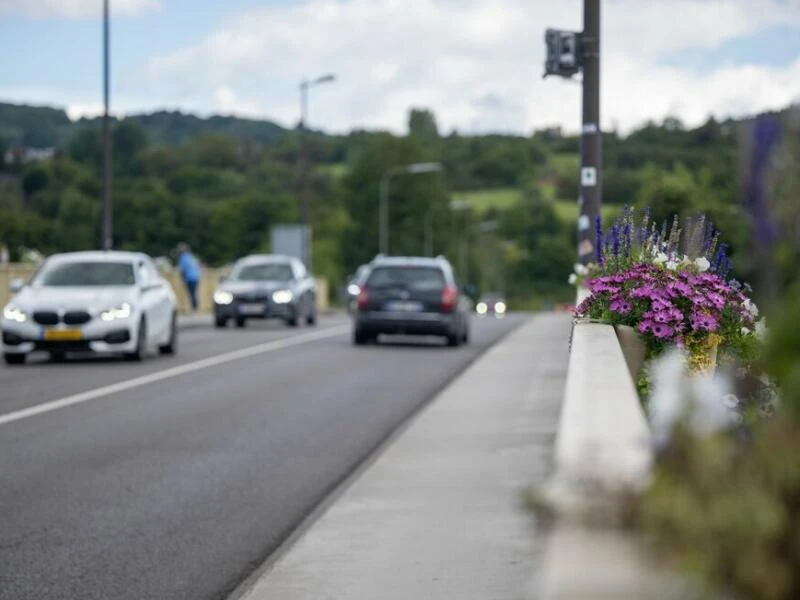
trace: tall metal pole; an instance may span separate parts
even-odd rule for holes
[[[103,146],[103,233],[102,246],[106,251],[113,248],[113,223],[111,181],[112,174],[111,170],[112,164],[109,113],[109,39],[110,35],[109,26],[109,0],[103,0],[103,38],[104,70],[104,110],[102,126]]]
[[[594,223],[600,212],[602,200],[602,140],[600,126],[600,0],[584,0],[583,63],[583,91],[580,188],[578,232],[578,252],[580,261],[584,264],[592,262],[594,254]]]
[[[393,171],[389,170],[382,177],[380,182],[379,207],[379,254],[388,255],[389,249],[388,203],[389,189],[389,181]]]
[[[310,267],[309,245],[310,209],[310,191],[308,181],[308,166],[307,143],[306,128],[308,105],[308,94],[309,82],[303,81],[300,86],[301,116],[299,130],[300,144],[298,156],[299,158],[299,181],[301,196],[301,217],[304,228],[303,261],[306,266]]]

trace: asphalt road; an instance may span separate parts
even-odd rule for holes
[[[513,314],[503,320],[484,319],[473,322],[471,345],[458,349],[400,339],[383,346],[352,347],[346,317],[324,318],[317,328],[288,329],[278,324],[253,324],[243,331],[202,328],[183,331],[178,357],[153,358],[141,364],[88,360],[60,364],[38,361],[24,367],[0,367],[0,600],[80,599],[197,600],[224,598],[263,562],[312,509],[397,427],[483,351],[524,319]]]

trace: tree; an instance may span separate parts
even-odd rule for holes
[[[437,126],[434,114],[430,110],[424,109],[414,108],[410,110],[408,123],[409,137],[414,139],[431,154],[432,157],[438,159],[441,154],[441,145]]]
[[[125,119],[114,127],[112,133],[113,165],[116,173],[121,174],[134,174],[135,170],[137,155],[147,146],[147,138],[143,129],[134,121],[129,119]]]
[[[343,180],[346,208],[352,220],[343,253],[346,268],[351,272],[359,265],[372,259],[378,251],[378,213],[379,183],[382,177],[391,167],[429,160],[429,155],[415,138],[398,138],[385,133],[366,144],[355,160],[349,173]],[[392,254],[420,255],[423,251],[424,239],[423,223],[426,211],[432,206],[439,213],[446,212],[448,199],[443,178],[436,173],[417,175],[397,175],[391,179],[389,199],[389,217],[391,249]],[[443,231],[437,233],[437,240],[447,234]]]

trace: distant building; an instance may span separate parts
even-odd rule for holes
[[[56,149],[52,147],[44,148],[18,147],[12,147],[7,150],[4,157],[5,164],[26,164],[34,162],[38,162],[52,159],[56,153]]]

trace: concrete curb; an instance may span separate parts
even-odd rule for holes
[[[210,313],[204,314],[182,315],[178,315],[178,328],[181,330],[185,330],[206,327],[211,327],[213,324],[213,319]]]
[[[555,516],[542,557],[542,565],[538,577],[531,583],[529,597],[547,600],[608,600],[620,598],[646,598],[656,600],[674,600],[693,597],[684,581],[654,564],[636,533],[620,527],[626,501],[643,490],[647,484],[654,459],[649,425],[614,329],[610,324],[576,323],[573,329],[568,375],[555,449],[555,468],[550,480],[538,493],[538,499],[546,510]],[[583,288],[578,295],[578,303],[588,296]]]

